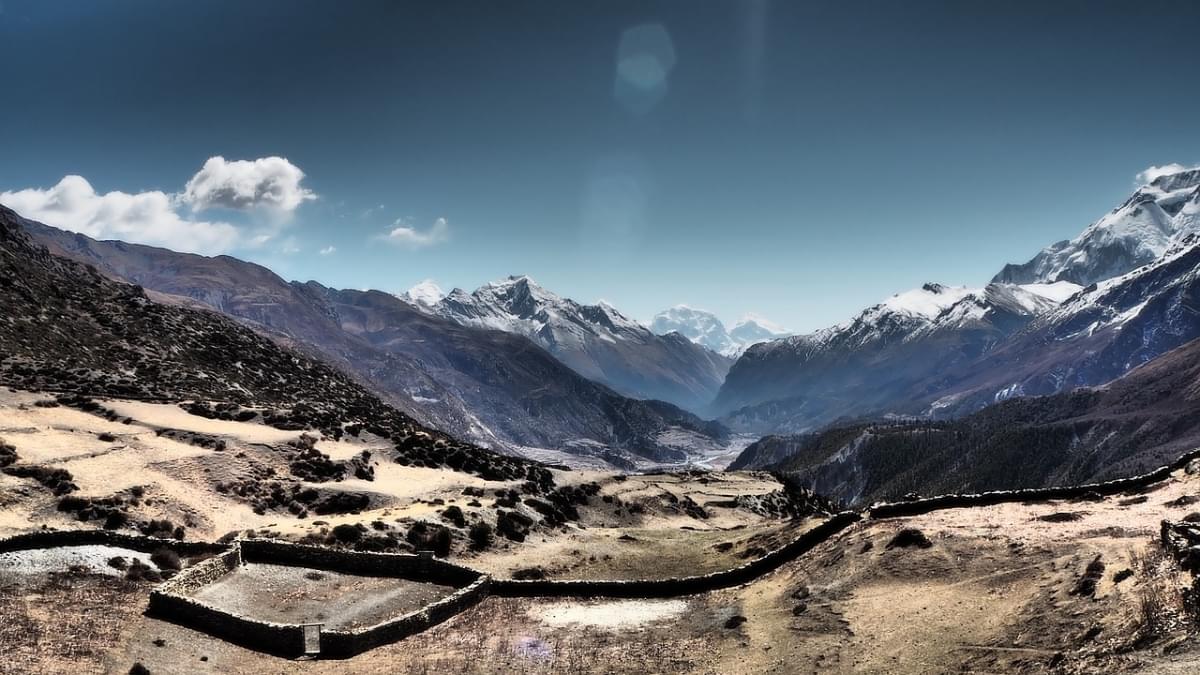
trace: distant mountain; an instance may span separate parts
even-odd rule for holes
[[[1164,464],[1200,444],[1200,343],[1199,339],[1175,349],[1097,389],[1079,389],[1049,396],[1010,399],[955,421],[874,422],[830,429],[815,435],[766,437],[746,448],[730,468],[772,468],[788,474],[800,484],[854,505],[901,497],[910,492],[927,495],[954,492],[1075,484],[1141,473]]]
[[[1087,285],[1123,274],[1137,267],[1151,262],[1165,253],[1170,245],[1200,227],[1200,168],[1157,177],[1150,183],[1141,187],[1121,205],[1088,227],[1075,239],[1058,242],[1044,249],[1028,262],[1018,265],[1008,264],[992,281],[1006,283],[1026,283],[1066,281],[1081,285]]]
[[[663,335],[675,332],[710,350],[729,357],[736,357],[752,344],[788,336],[788,332],[759,317],[747,316],[737,323],[732,330],[727,330],[724,324],[713,313],[683,305],[679,305],[654,315],[649,328],[656,334]]]
[[[657,335],[606,303],[584,305],[550,292],[526,276],[513,276],[501,281],[490,283],[471,292],[456,288],[430,308],[433,313],[464,325],[499,330],[524,336],[536,342],[579,374],[634,398],[663,400],[693,411],[705,411],[721,384],[732,360],[676,334]]]
[[[732,367],[714,404],[728,426],[739,430],[764,433],[799,433],[844,418],[873,413],[907,397],[913,386],[973,360],[1079,289],[1066,282],[1027,285],[991,284],[981,290],[931,284],[896,295],[864,311],[850,321],[809,334],[762,343],[749,348]]]
[[[25,229],[52,252],[93,266],[111,277],[142,285],[158,300],[215,309],[350,373],[394,404],[426,424],[483,445],[514,451],[534,449],[565,453],[591,455],[627,467],[643,461],[682,461],[692,450],[712,450],[724,442],[724,429],[663,402],[631,400],[580,376],[528,339],[508,333],[462,326],[382,292],[338,291],[313,283],[289,283],[263,267],[227,256],[207,257],[115,241],[98,241],[20,218]]]
[[[789,336],[793,333],[762,317],[752,314],[748,314],[738,321],[729,332],[730,337],[736,342],[743,345],[743,349],[757,343]]]
[[[427,279],[417,284],[398,296],[399,298],[417,306],[430,307],[435,305],[444,298],[445,295],[442,290],[435,282]]]

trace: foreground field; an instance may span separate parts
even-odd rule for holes
[[[862,521],[785,566],[744,586],[680,598],[615,600],[493,597],[423,634],[341,661],[284,661],[143,615],[152,582],[115,575],[104,550],[34,551],[0,555],[0,644],[9,672],[127,672],[137,662],[155,673],[319,673],[852,672],[909,673],[944,672],[1185,673],[1200,669],[1200,649],[1194,647],[1196,612],[1183,595],[1191,581],[1156,544],[1160,520],[1184,518],[1200,505],[1200,478],[1183,471],[1143,492],[1100,498],[944,510],[917,517]],[[572,579],[665,578],[727,569],[774,548],[822,519],[786,516],[779,508],[783,487],[767,474],[702,472],[625,476],[589,471],[555,471],[561,489],[591,491],[572,518],[558,521],[508,491],[520,486],[461,473],[385,462],[387,447],[368,436],[313,441],[329,460],[342,461],[371,453],[370,475],[312,482],[294,476],[288,460],[301,435],[250,421],[209,420],[165,404],[103,401],[109,417],[49,404],[33,394],[2,392],[0,396],[0,436],[17,451],[17,466],[36,465],[69,471],[80,498],[138,495],[125,503],[133,523],[171,520],[192,540],[246,532],[345,546],[390,534],[393,546],[414,546],[402,533],[441,527],[452,533],[449,557],[494,575]],[[256,565],[205,591],[213,600],[268,618],[360,625],[412,609],[444,592],[440,587]],[[62,497],[30,478],[0,474],[0,536],[34,529],[99,527],[59,508]],[[254,481],[291,481],[330,494],[368,495],[358,509],[318,516],[263,504],[226,486]],[[486,547],[472,544],[467,532],[476,522],[497,525],[501,512],[521,513],[532,522],[519,540],[495,533]],[[331,533],[351,530],[363,539],[340,541]]]
[[[63,618],[37,610],[41,603],[17,602],[9,619],[42,637],[35,645],[19,644],[20,636],[8,631],[4,650],[27,655],[27,663],[47,663],[71,653],[80,671],[124,672],[137,661],[156,673],[235,672],[409,672],[414,673],[581,672],[880,672],[899,673],[952,672],[1194,672],[1200,661],[1182,591],[1191,582],[1156,546],[1158,520],[1183,517],[1192,498],[1200,495],[1200,479],[1180,473],[1156,490],[1098,501],[1055,502],[947,510],[917,517],[860,523],[779,570],[743,587],[676,599],[638,600],[490,599],[424,634],[339,662],[286,662],[140,615],[145,595],[128,591],[126,582],[89,576],[41,576],[25,589],[104,622],[88,629],[96,639],[82,647],[54,629]],[[0,587],[14,588],[11,572]]]

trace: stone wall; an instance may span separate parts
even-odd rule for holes
[[[241,617],[186,596],[156,591],[150,595],[148,615],[215,636],[246,648],[291,658],[299,657],[304,654],[304,643],[303,628],[298,625],[278,624]]]
[[[905,517],[924,514],[943,509],[985,506],[1013,502],[1073,499],[1094,495],[1107,496],[1144,488],[1167,479],[1174,471],[1184,468],[1192,461],[1200,457],[1200,450],[1194,450],[1183,455],[1171,464],[1141,475],[1097,483],[1070,486],[994,491],[975,494],[953,494],[906,501],[874,504],[866,511],[871,518]]]
[[[451,595],[441,599],[413,613],[363,629],[348,631],[321,631],[322,656],[336,658],[346,658],[385,644],[391,643],[428,629],[477,604],[488,596],[492,580],[487,575],[480,575],[473,583]]]
[[[91,529],[81,530],[39,530],[15,535],[0,539],[0,552],[60,547],[91,545],[108,545],[148,553],[166,548],[184,556],[203,555],[227,550],[229,545],[203,542],[192,542],[135,535],[107,530]]]
[[[861,515],[854,512],[840,512],[802,534],[787,544],[743,565],[730,569],[703,575],[665,579],[641,580],[493,580],[491,591],[493,595],[512,597],[543,596],[650,598],[694,594],[744,584],[793,560],[862,519]]]
[[[171,594],[186,595],[202,587],[212,583],[236,569],[242,562],[240,547],[235,545],[229,550],[205,560],[184,570],[169,580],[160,585],[154,592]]]
[[[234,571],[243,562],[240,548],[236,543],[230,550],[190,567],[152,591],[147,614],[151,616],[207,633],[248,648],[288,657],[298,657],[304,654],[303,628],[298,625],[273,623],[236,615],[188,596],[195,590],[213,582]]]
[[[399,577],[459,587],[474,583],[482,574],[473,569],[435,558],[430,554],[406,554],[350,551],[264,539],[239,540],[243,561],[302,567],[364,576]]]

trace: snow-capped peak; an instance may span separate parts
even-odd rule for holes
[[[747,314],[729,330],[713,312],[681,304],[656,314],[650,324],[651,330],[660,335],[676,331],[695,343],[727,356],[737,356],[752,344],[785,336],[790,334],[775,324],[757,315]]]
[[[1118,276],[1158,258],[1183,236],[1197,228],[1197,202],[1200,198],[1200,169],[1170,165],[1142,175],[1150,181],[1140,187],[1122,204],[1089,226],[1076,238],[1049,245],[1025,264],[1007,265],[992,281],[1024,284],[1063,281],[1086,285]]]
[[[416,306],[427,308],[435,305],[442,300],[445,296],[441,288],[431,279],[425,279],[397,296],[401,299]]]
[[[920,288],[899,293],[884,301],[881,305],[892,312],[928,319],[933,319],[943,311],[976,291],[963,287],[949,287],[935,283],[926,283]]]
[[[581,344],[591,339],[598,339],[609,342],[625,339],[638,339],[652,337],[647,329],[621,313],[610,303],[602,301],[594,305],[584,305],[558,295],[539,285],[527,275],[513,275],[504,279],[487,283],[472,292],[455,289],[436,305],[435,310],[438,314],[465,324],[523,334],[540,343],[560,346]]]

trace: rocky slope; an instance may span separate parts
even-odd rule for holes
[[[197,400],[276,409],[268,417],[293,428],[310,428],[337,439],[354,424],[395,443],[396,459],[438,467],[452,455],[468,461],[472,470],[498,479],[550,474],[537,465],[477,448],[426,428],[329,366],[294,352],[217,313],[152,302],[141,287],[111,280],[92,267],[52,255],[33,241],[23,229],[23,222],[11,209],[0,209],[0,382],[25,389],[69,393],[82,406],[90,396],[179,401]]]
[[[910,492],[926,494],[1082,483],[1140,473],[1164,464],[1200,444],[1200,343],[1198,339],[1170,352],[1101,387],[1038,397],[1013,398],[954,421],[917,421],[860,423],[811,435],[767,437],[748,447],[730,468],[773,468],[782,470],[803,485],[853,504],[900,497]]]
[[[509,333],[468,327],[421,311],[395,297],[379,292],[336,291],[314,283],[288,283],[264,267],[226,256],[212,258],[114,241],[97,241],[20,218],[20,223],[53,252],[90,264],[109,276],[139,284],[160,294],[159,299],[213,308],[348,372],[398,406],[432,426],[491,447],[513,450],[528,446],[600,456],[624,466],[640,460],[679,461],[691,450],[722,444],[725,430],[665,403],[631,400],[580,376],[526,338]]]
[[[730,359],[707,349],[677,334],[658,335],[605,303],[584,305],[550,292],[526,276],[514,276],[481,287],[472,292],[455,289],[430,308],[433,313],[465,325],[504,331],[525,336],[539,344],[565,364],[588,379],[603,383],[621,393],[635,398],[664,400],[689,410],[702,412],[715,395],[729,367]]]

